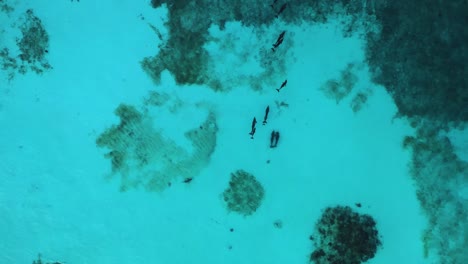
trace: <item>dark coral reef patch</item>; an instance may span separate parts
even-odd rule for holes
[[[240,214],[246,216],[253,215],[259,207],[264,197],[264,189],[260,182],[250,173],[243,170],[238,170],[231,174],[231,178],[229,183],[229,187],[223,192],[223,197],[229,211],[232,211]]]
[[[336,206],[326,208],[316,225],[316,233],[314,241],[316,249],[310,254],[310,260],[317,264],[329,264],[333,263],[346,264],[359,264],[373,258],[381,244],[375,220],[369,215],[356,213],[348,206]]]

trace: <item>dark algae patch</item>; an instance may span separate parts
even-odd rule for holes
[[[260,182],[251,174],[242,170],[238,170],[231,174],[231,178],[229,183],[229,187],[223,192],[223,198],[226,203],[228,210],[246,216],[252,215],[259,208],[264,197],[264,189]]]
[[[359,264],[365,262],[374,257],[381,244],[375,220],[369,215],[356,213],[349,206],[336,206],[326,208],[318,222],[316,222],[314,240],[315,249],[310,256],[310,262],[318,264]]]

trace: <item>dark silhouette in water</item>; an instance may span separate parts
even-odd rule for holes
[[[281,13],[285,10],[288,4],[289,3],[285,3],[279,8],[281,9],[277,12],[276,17],[277,19]]]
[[[185,181],[182,182],[186,183],[189,183],[194,179],[191,177],[189,177],[183,180]]]
[[[251,135],[251,139],[253,139],[253,137],[256,131],[256,127],[255,127],[257,122],[255,117],[254,116],[252,123],[251,130],[252,131],[248,134]]]
[[[277,145],[280,137],[280,133],[277,131],[275,131],[273,130],[270,137],[270,148],[275,148]]]
[[[274,45],[273,43],[272,51],[275,51],[276,48],[281,45],[284,39],[284,36],[286,31],[283,31],[278,37],[276,42],[275,43]]]
[[[265,111],[265,114],[263,122],[263,124],[264,126],[267,122],[267,120],[269,112],[269,107],[268,105]]]
[[[275,89],[278,91],[278,92],[287,85],[287,80],[286,80],[281,84],[280,88]]]

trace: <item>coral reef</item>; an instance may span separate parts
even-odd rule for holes
[[[229,211],[237,212],[242,215],[247,216],[252,215],[259,207],[264,197],[264,189],[260,182],[257,181],[255,177],[251,174],[242,170],[238,170],[231,174],[231,178],[229,183],[229,187],[223,192],[223,197]]]
[[[49,39],[48,34],[44,28],[41,21],[38,17],[34,15],[33,11],[30,9],[26,11],[25,21],[21,27],[22,37],[21,39],[17,40],[17,44],[21,52],[19,58],[24,62],[31,64],[39,63],[44,68],[50,67],[46,61],[45,63],[45,56],[48,52],[49,43]]]
[[[159,84],[161,71],[168,70],[173,74],[177,84],[204,84],[216,91],[226,91],[238,86],[247,85],[255,90],[260,90],[267,86],[274,86],[286,73],[287,58],[292,57],[288,49],[292,44],[292,38],[286,37],[282,48],[277,52],[270,52],[270,46],[276,37],[266,33],[263,27],[272,25],[276,19],[277,12],[268,2],[260,1],[240,1],[226,2],[202,0],[198,1],[184,1],[163,0],[159,1],[151,1],[151,5],[155,8],[163,7],[168,9],[168,38],[157,55],[144,58],[141,63],[144,70],[155,82]],[[302,19],[313,13],[312,4],[296,0],[288,2],[287,8],[281,14],[280,18],[291,23],[302,23]],[[215,54],[209,54],[206,45],[215,45],[221,54],[234,54],[243,59],[238,62],[238,72],[226,74],[229,69],[221,69],[221,72],[217,72],[225,56],[220,57]],[[253,61],[259,64],[255,72],[246,67],[245,72],[239,73],[239,69],[251,58],[257,58]],[[241,41],[236,41],[240,37],[254,39],[255,46],[248,45],[244,47]],[[225,34],[222,38],[213,37],[213,28]],[[237,22],[243,30],[237,28],[231,31],[227,25]],[[278,8],[287,1],[277,1]]]
[[[416,136],[406,137],[403,141],[403,146],[412,149],[412,160],[410,164],[410,171],[415,183],[418,199],[429,220],[429,226],[424,235],[424,254],[436,253],[437,263],[466,263],[468,258],[466,254],[468,228],[463,224],[468,217],[468,207],[465,198],[459,195],[460,189],[468,183],[468,171],[466,162],[461,161],[453,152],[453,146],[449,139],[443,135],[444,130],[468,122],[468,109],[465,104],[468,100],[468,68],[465,63],[468,59],[468,30],[466,30],[468,2],[464,0],[453,0],[450,4],[434,1],[428,6],[426,2],[418,1],[381,1],[381,5],[375,9],[375,16],[382,29],[378,32],[369,33],[367,37],[366,55],[373,79],[377,83],[384,86],[393,98],[399,113],[399,117],[408,118],[410,123],[417,131]]]
[[[399,1],[382,1],[382,7],[377,9],[375,13],[377,20],[381,26],[381,31],[367,36],[367,58],[375,82],[384,86],[392,95],[400,113],[405,116],[416,117],[426,117],[433,120],[452,121],[468,121],[468,109],[465,104],[468,100],[468,68],[465,63],[468,59],[468,31],[466,27],[468,20],[467,12],[468,8],[468,2],[464,0],[455,0],[447,4],[442,2],[434,1],[429,5],[422,1],[414,1],[410,2],[398,0]]]
[[[468,228],[465,221],[468,217],[468,209],[467,198],[460,194],[458,189],[466,185],[468,181],[468,163],[461,160],[454,154],[453,146],[448,138],[440,133],[444,128],[437,126],[432,126],[420,120],[413,120],[417,129],[416,135],[406,137],[403,141],[403,146],[412,150],[412,160],[410,164],[410,172],[416,184],[417,196],[423,209],[430,223],[422,236],[424,256],[428,256],[432,253],[437,253],[438,263],[465,263],[467,258],[466,252]]]
[[[314,240],[316,248],[310,256],[310,260],[317,264],[330,264],[334,263],[345,264],[359,264],[373,258],[381,244],[376,227],[376,223],[371,216],[354,212],[350,207],[346,206],[327,207],[322,215],[321,219],[316,224],[316,229],[317,235],[313,236],[318,238]]]
[[[210,28],[217,27],[222,31],[226,31],[226,25],[230,22],[240,22],[244,28],[254,32],[260,47],[253,47],[256,52],[252,52],[252,47],[243,47],[242,53],[249,54],[246,58],[255,56],[259,58],[264,71],[259,75],[241,76],[232,79],[248,79],[252,88],[259,91],[265,82],[272,83],[278,82],[278,75],[284,74],[287,62],[285,54],[272,55],[269,49],[260,46],[269,47],[272,43],[266,44],[266,41],[272,41],[273,36],[265,34],[264,28],[274,25],[278,19],[290,24],[301,24],[305,21],[315,23],[325,23],[330,15],[345,15],[350,18],[343,21],[344,27],[343,34],[349,35],[360,27],[372,24],[368,21],[377,5],[373,1],[367,5],[367,1],[354,1],[344,0],[336,1],[332,4],[327,0],[309,1],[294,0],[262,1],[212,1],[208,0],[190,1],[168,0],[152,0],[151,5],[155,8],[165,7],[169,11],[169,20],[167,24],[169,31],[169,38],[166,45],[156,56],[145,58],[142,63],[143,67],[148,74],[157,82],[162,71],[166,69],[172,73],[179,84],[205,84],[216,90],[230,90],[230,82],[218,80],[212,73],[216,68],[212,65],[215,60],[204,50],[204,45],[213,40],[209,33]],[[240,48],[227,48],[223,53],[230,53],[237,52]],[[229,42],[233,47],[236,43],[235,39]],[[285,43],[283,49],[292,44]],[[286,7],[280,12],[282,6]],[[244,32],[239,33],[245,37]]]
[[[0,54],[2,69],[8,72],[9,81],[13,79],[16,73],[25,74],[30,70],[38,74],[42,74],[43,72],[51,69],[52,67],[49,63],[46,57],[49,47],[49,36],[43,25],[41,20],[34,14],[33,10],[28,9],[25,14],[21,17],[19,29],[21,30],[21,37],[16,40],[17,49],[19,50],[19,54],[12,54],[11,48],[5,47],[1,48]]]
[[[9,14],[7,13],[12,13],[10,12],[14,11],[14,8],[9,4],[8,3],[6,0],[0,0],[0,11]]]
[[[112,126],[105,131],[95,140],[98,147],[110,149],[104,156],[111,160],[112,175],[121,175],[121,191],[142,186],[149,191],[163,191],[176,179],[182,179],[197,176],[200,171],[207,165],[216,146],[216,139],[217,127],[214,115],[210,113],[204,122],[198,128],[187,131],[185,135],[192,144],[194,151],[190,153],[169,139],[162,136],[160,132],[153,127],[151,117],[142,113],[132,106],[121,104],[114,112],[120,119],[120,124]]]

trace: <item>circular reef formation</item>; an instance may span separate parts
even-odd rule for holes
[[[373,258],[378,249],[381,245],[375,220],[369,215],[356,213],[348,206],[327,207],[322,216],[317,223],[315,228],[316,234],[314,237],[315,250],[310,254],[310,261],[319,264],[359,264]]]
[[[245,216],[252,215],[260,206],[264,196],[264,189],[262,185],[256,179],[253,175],[245,171],[241,170],[237,170],[237,171],[231,174],[231,178],[229,183],[229,187],[223,192],[223,196],[224,200],[227,204],[228,210],[236,212]]]

